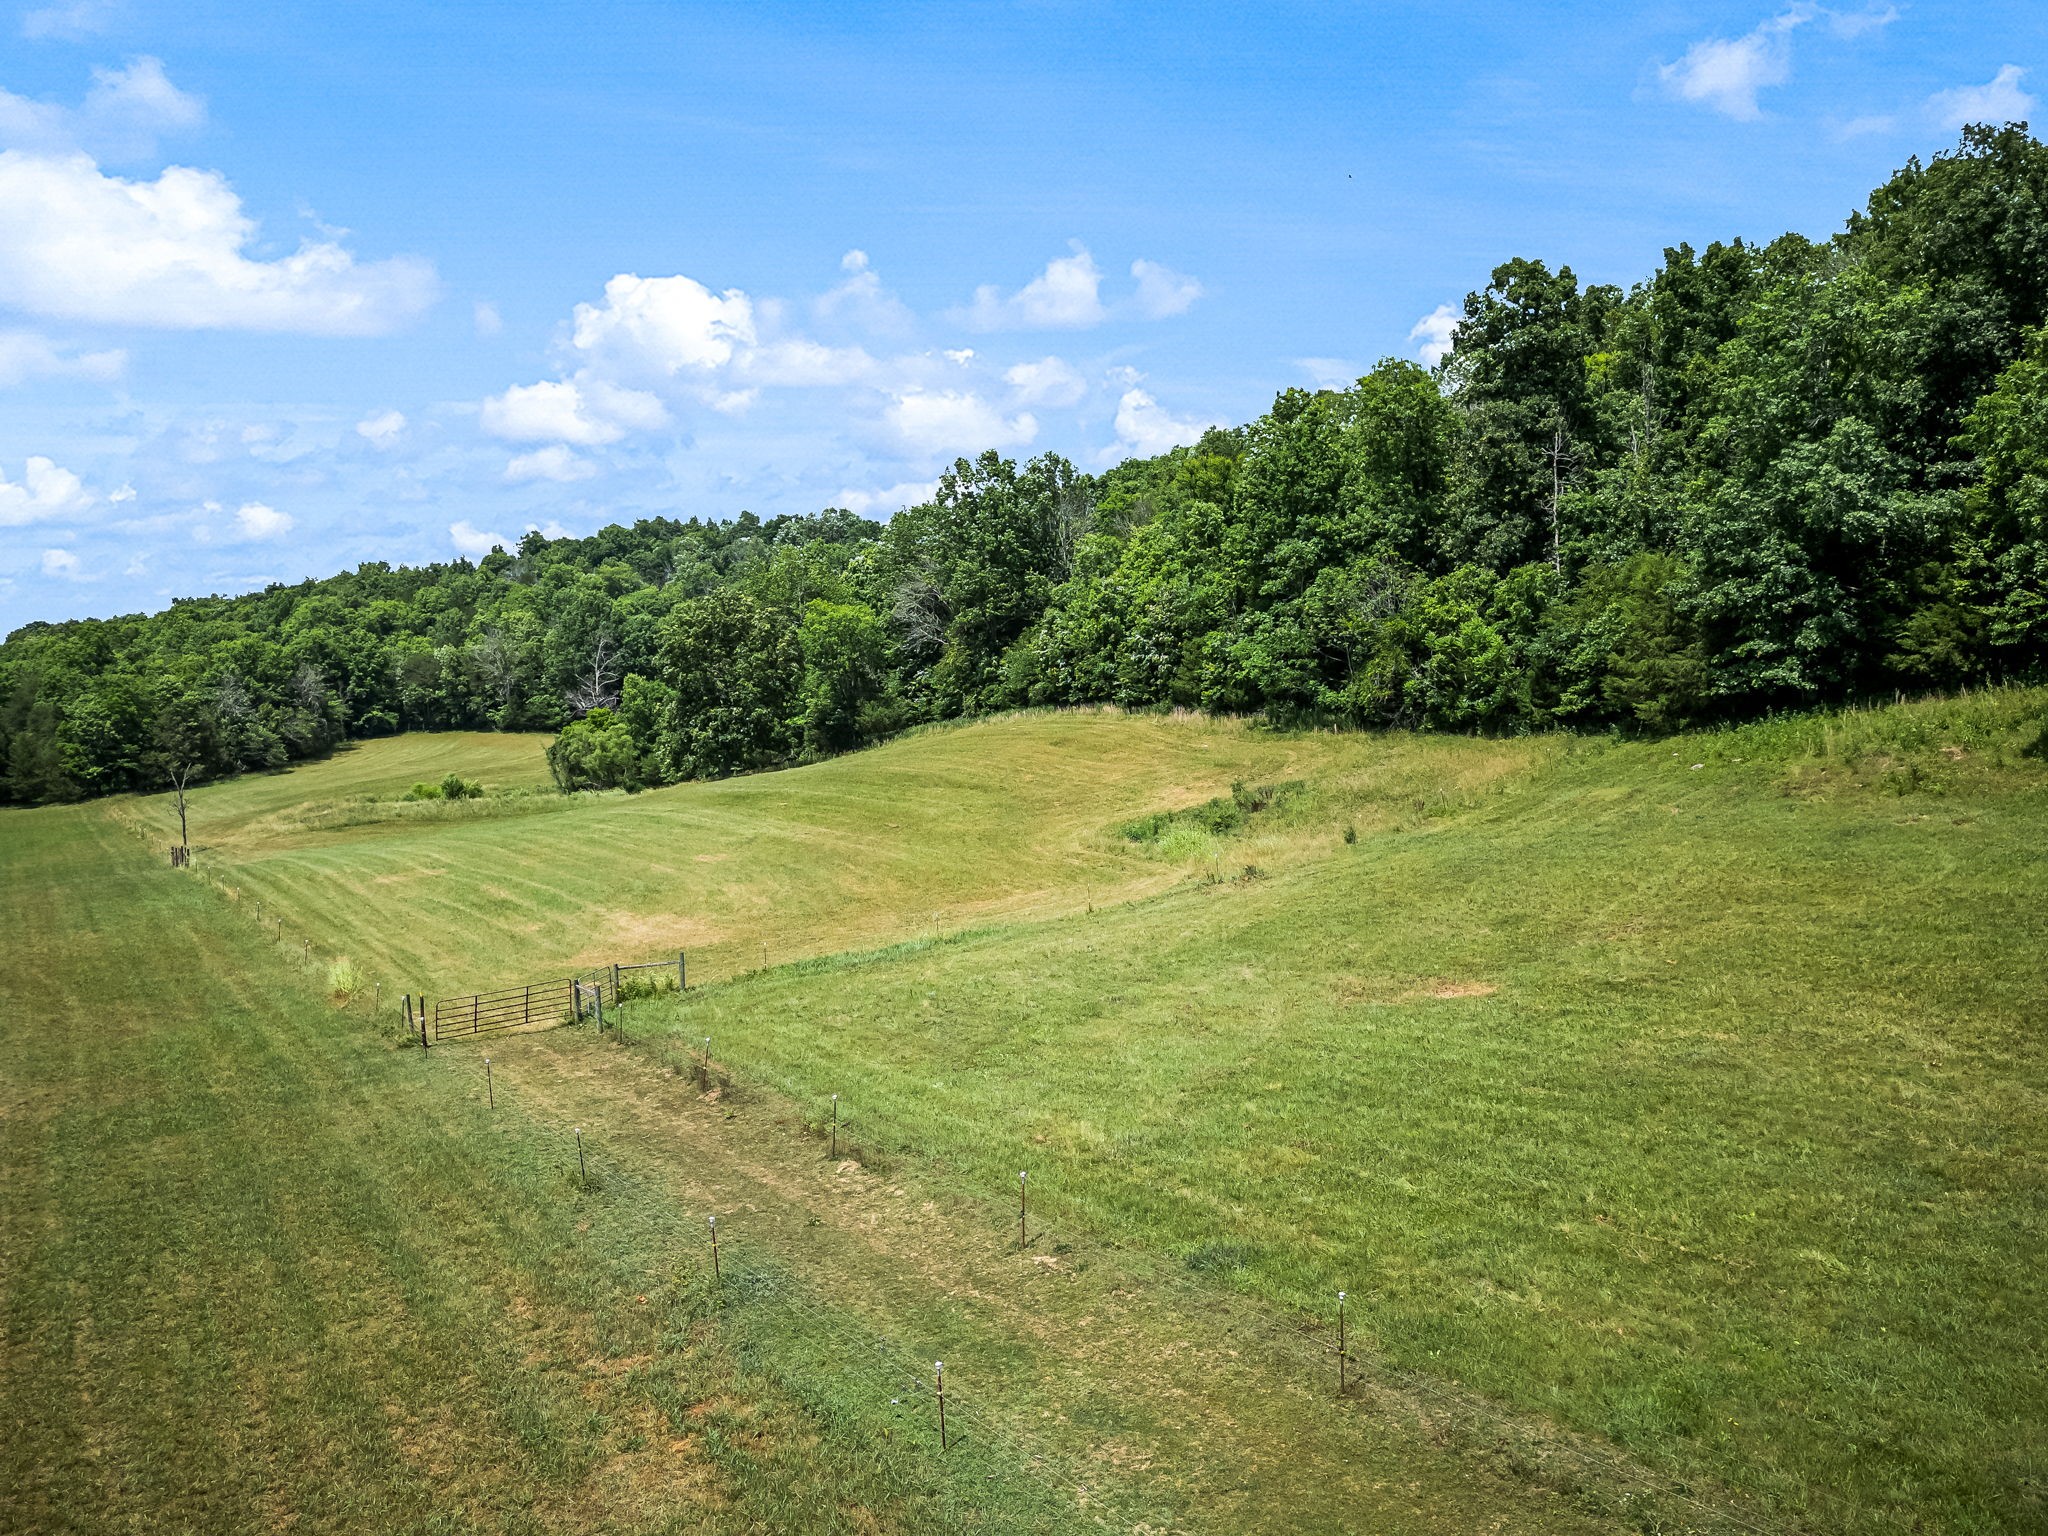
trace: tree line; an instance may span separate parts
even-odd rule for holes
[[[1758,713],[2043,673],[2048,599],[2048,150],[2021,125],[1969,128],[1955,150],[1896,172],[1833,237],[1672,247],[1655,273],[1625,292],[1525,258],[1505,262],[1466,300],[1449,355],[1436,370],[1387,360],[1346,389],[1283,391],[1257,421],[1091,476],[1051,453],[1020,464],[991,453],[955,462],[929,500],[879,524],[836,509],[805,517],[645,520],[578,539],[527,538],[473,563],[358,570],[243,596],[184,600],[155,615],[24,626],[0,645],[0,799],[23,804],[165,785],[169,775],[276,767],[354,738],[449,727],[557,731],[549,760],[562,787],[628,786],[726,774],[845,752],[910,725],[1025,705],[1099,702],[1262,714],[1275,721],[1494,732],[1555,728],[1660,732]]]

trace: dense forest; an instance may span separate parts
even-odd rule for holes
[[[1269,719],[1497,732],[1551,728],[1645,731],[2044,671],[2048,625],[2048,150],[2018,125],[1967,130],[1957,151],[1899,170],[1832,239],[1678,246],[1633,290],[1581,285],[1569,268],[1513,259],[1466,301],[1451,353],[1436,371],[1388,360],[1346,390],[1287,390],[1254,422],[1091,477],[1051,454],[1020,465],[990,453],[954,464],[931,499],[880,525],[834,509],[812,517],[652,520],[422,569],[383,565],[239,597],[183,600],[157,615],[24,626],[0,646],[0,800],[39,803],[282,764],[357,738],[415,729],[559,730],[550,759],[565,789],[720,775],[848,750],[908,725],[1020,705],[1095,701],[1264,713]]]

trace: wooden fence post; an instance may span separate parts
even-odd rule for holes
[[[678,950],[678,988],[679,992],[686,990],[686,951]]]
[[[426,1000],[423,996],[420,1001],[419,1023],[422,1048],[424,1052],[429,1046]]]

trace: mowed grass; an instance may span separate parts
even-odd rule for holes
[[[321,830],[279,800],[259,826],[243,782],[204,792],[203,872],[376,973],[439,988],[537,979],[555,965],[693,949],[693,978],[731,978],[677,1003],[634,1005],[633,1034],[673,1061],[705,1034],[744,1084],[772,1086],[815,1121],[835,1091],[897,1177],[984,1202],[992,1223],[1025,1166],[1045,1224],[1274,1309],[1324,1315],[1345,1288],[1375,1372],[1609,1438],[1653,1467],[1739,1487],[1781,1524],[1811,1530],[2021,1532],[2046,1522],[2048,1138],[2040,1004],[2048,994],[2048,765],[2029,755],[2048,695],[2010,691],[1656,744],[1268,735],[1229,723],[1084,712],[1026,716],[924,735],[810,769],[472,822]],[[1243,836],[1134,844],[1116,833],[1132,817],[1292,778],[1308,789]],[[324,764],[266,782],[335,804]],[[387,743],[348,756],[359,787],[371,774]]]
[[[989,1447],[963,1465],[887,1435],[892,1420],[858,1372],[784,1377],[726,1325],[688,1214],[593,1151],[590,1180],[581,1177],[568,1126],[525,1113],[515,1087],[492,1110],[465,1073],[382,1045],[360,1017],[332,1009],[204,884],[157,864],[100,806],[0,814],[0,1384],[0,1530],[12,1532],[366,1532],[1056,1530],[1030,1471]]]
[[[202,870],[284,918],[289,931],[403,989],[438,996],[559,976],[579,966],[689,954],[693,979],[714,979],[771,964],[1008,918],[1076,911],[1170,888],[1196,872],[1235,877],[1246,861],[1283,862],[1302,846],[1306,822],[1325,828],[1312,800],[1266,818],[1246,840],[1178,839],[1163,849],[1133,844],[1115,832],[1128,819],[1229,795],[1232,784],[1314,780],[1331,807],[1352,804],[1368,830],[1383,816],[1420,820],[1468,802],[1558,753],[1557,742],[1405,741],[1398,750],[1361,736],[1261,734],[1233,721],[1072,710],[933,731],[813,767],[630,795],[511,795],[449,805],[399,803],[409,784],[454,770],[499,790],[544,778],[544,737],[412,736],[370,742],[294,771],[202,787],[192,798],[191,834]],[[155,842],[175,841],[175,816],[161,795],[126,805]]]
[[[705,1034],[741,1080],[770,1083],[819,1120],[833,1091],[869,1141],[999,1205],[1023,1167],[1048,1226],[1118,1240],[1277,1304],[1326,1316],[1340,1287],[1385,1370],[1454,1383],[1612,1441],[1668,1472],[1721,1478],[1807,1530],[2017,1532],[2048,1525],[2048,1075],[2041,1011],[2048,994],[2048,770],[2022,753],[2048,703],[2038,691],[1640,746],[1585,744],[1460,815],[1365,835],[1250,882],[1186,886],[1152,900],[781,970],[634,1011],[634,1031],[666,1030],[673,1059]]]

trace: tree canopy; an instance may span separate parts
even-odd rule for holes
[[[2048,150],[2021,125],[1968,128],[1954,152],[1900,169],[1834,239],[1677,246],[1633,289],[1581,285],[1569,266],[1511,259],[1469,298],[1440,368],[1387,360],[1346,390],[1284,390],[1258,420],[1089,476],[1052,453],[1019,464],[991,452],[953,464],[930,499],[882,525],[833,508],[810,517],[650,520],[443,565],[358,570],[242,596],[184,600],[155,615],[24,626],[0,645],[0,800],[27,804],[162,785],[171,762],[206,776],[275,767],[352,739],[418,728],[559,730],[551,761],[565,789],[736,773],[851,749],[910,724],[1022,705],[1111,701],[1444,730],[1669,729],[1774,710],[2044,671],[2048,637]]]

